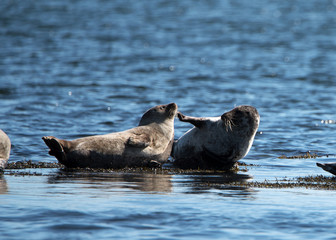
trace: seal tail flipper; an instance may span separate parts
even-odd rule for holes
[[[328,163],[330,164],[326,163],[327,164],[319,163],[317,161],[316,165],[324,170],[333,174],[336,175],[336,163]]]
[[[58,139],[52,136],[45,136],[47,137],[42,137],[42,138],[45,143],[50,149],[49,154],[56,157],[59,162],[63,164],[66,159],[66,157],[65,153],[64,148],[61,142],[63,140],[58,140]]]
[[[316,162],[316,164],[317,166],[322,168],[323,169],[324,168],[324,164],[323,164]]]

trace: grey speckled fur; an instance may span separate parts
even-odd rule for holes
[[[11,147],[11,143],[9,137],[7,136],[5,132],[3,132],[0,128],[0,169],[2,169],[6,167],[10,154]]]
[[[70,141],[65,140],[61,140],[51,136],[42,138],[50,149],[49,154],[56,157],[58,161],[68,167],[114,168],[131,167],[147,166],[153,163],[159,165],[167,161],[172,149],[174,134],[174,119],[177,112],[177,106],[174,102],[170,104],[157,106],[150,109],[143,115],[138,126],[134,128],[125,131],[112,133],[104,135],[99,135],[81,138]]]
[[[186,132],[181,138],[174,142],[172,157],[175,159],[174,164],[179,167],[184,168],[199,168],[222,169],[231,169],[237,161],[245,156],[249,151],[252,145],[260,121],[260,117],[255,107],[242,105],[235,108],[219,117],[191,117],[178,113],[179,121],[188,122],[194,125],[195,127]]]

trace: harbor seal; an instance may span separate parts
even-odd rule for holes
[[[9,138],[5,132],[0,129],[0,170],[5,168],[7,164],[10,154],[11,147],[11,143]]]
[[[316,165],[326,171],[333,174],[334,175],[336,175],[336,162],[326,163],[322,164],[324,163],[318,163],[317,161]]]
[[[155,106],[144,113],[137,127],[124,131],[111,133],[104,135],[98,135],[81,138],[70,141],[57,139],[56,137],[50,136],[42,138],[46,144],[50,149],[49,154],[55,156],[59,162],[67,167],[111,168],[136,167],[158,165],[164,163],[168,158],[171,152],[174,139],[174,119],[177,112],[177,105],[174,103],[169,103],[171,104]]]
[[[230,111],[225,113],[219,117],[194,117],[186,116],[179,112],[178,115],[179,120],[183,122],[189,122],[195,126],[174,142],[173,149],[171,156],[175,159],[174,165],[183,168],[221,169],[226,170],[231,169],[238,160],[243,158],[249,151],[252,145],[260,120],[259,112],[254,107],[244,105],[236,107]]]

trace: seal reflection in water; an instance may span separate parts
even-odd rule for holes
[[[55,156],[59,162],[67,167],[113,168],[134,167],[158,165],[166,162],[171,152],[174,139],[174,119],[177,112],[177,106],[174,102],[167,105],[160,105],[152,108],[145,112],[140,121],[138,127],[133,128],[125,131],[112,133],[104,135],[99,135],[81,138],[71,141],[61,140],[51,136],[42,138],[46,144],[50,149],[49,154]]]
[[[260,121],[260,117],[256,108],[249,106],[239,106],[226,113],[219,117],[194,117],[186,116],[178,112],[179,121],[188,122],[196,126],[187,132],[174,143],[173,150],[171,155],[175,159],[174,164],[179,167],[184,168],[190,168],[221,169],[226,170],[232,168],[237,161],[245,156],[249,151],[252,145]]]

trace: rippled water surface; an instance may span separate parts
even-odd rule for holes
[[[336,45],[336,1],[330,1],[179,1],[67,1],[63,0],[33,1],[2,0],[0,6],[0,126],[12,140],[11,162],[29,160],[36,162],[54,162],[41,138],[45,134],[67,139],[124,130],[136,126],[144,111],[157,104],[176,102],[181,112],[194,116],[218,116],[238,105],[247,104],[255,106],[261,115],[261,123],[251,151],[242,161],[249,165],[245,170],[232,175],[212,173],[143,172],[70,173],[57,169],[25,170],[32,174],[21,176],[19,170],[6,170],[0,179],[0,236],[5,239],[136,239],[303,239],[308,238],[335,239],[335,191],[301,187],[274,189],[251,187],[229,187],[226,183],[234,178],[239,182],[322,175],[332,176],[315,166],[316,161],[322,162],[335,161]],[[279,159],[281,155],[291,156],[303,154],[309,151],[320,155],[319,159]],[[191,125],[175,121],[175,137],[180,137]]]

